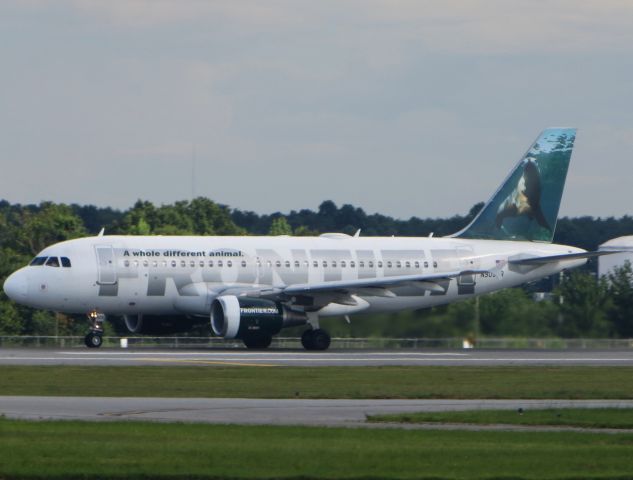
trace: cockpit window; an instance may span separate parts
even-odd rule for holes
[[[69,258],[65,257],[61,257],[60,259],[63,267],[70,268],[71,266],[71,262]]]
[[[36,257],[31,261],[30,266],[39,266],[44,265],[48,257]]]
[[[57,257],[49,257],[45,265],[47,266],[58,267],[60,266],[59,261]]]

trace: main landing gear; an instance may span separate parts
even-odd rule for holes
[[[249,349],[264,349],[269,347],[272,341],[272,335],[264,332],[259,332],[253,333],[245,336],[242,340],[245,346]]]
[[[103,333],[103,323],[105,319],[105,315],[92,311],[87,316],[91,323],[90,332],[86,335],[84,340],[85,344],[88,348],[98,348],[102,345],[103,341],[102,337]]]
[[[313,350],[322,351],[328,349],[331,342],[331,338],[327,331],[319,328],[315,329],[311,328],[303,332],[301,339],[301,343],[306,350]],[[272,339],[272,335],[261,332],[252,333],[243,337],[242,340],[245,346],[249,349],[265,349],[270,346]]]
[[[320,328],[312,329],[305,330],[301,338],[301,342],[303,346],[306,350],[318,350],[322,351],[328,349],[331,342],[331,338],[328,332]]]
[[[318,313],[312,312],[308,314],[308,322],[309,329],[303,332],[301,339],[301,343],[306,350],[317,351],[323,351],[328,349],[331,342],[331,338],[329,334],[326,330],[320,328]]]

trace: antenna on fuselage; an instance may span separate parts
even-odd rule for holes
[[[359,238],[361,230],[362,229],[358,229],[354,235],[353,237],[355,238]]]
[[[105,230],[104,226],[100,231],[97,236],[100,237],[102,237],[104,234]]]

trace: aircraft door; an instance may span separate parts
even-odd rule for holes
[[[101,285],[112,285],[117,283],[117,277],[115,269],[115,263],[113,247],[109,245],[95,246],[97,259],[98,273],[98,278],[97,283]]]
[[[479,264],[479,261],[474,259],[473,251],[469,248],[457,248],[457,255],[459,259],[460,268],[462,271],[477,268]],[[458,295],[475,294],[476,279],[476,275],[472,274],[464,274],[457,277]]]

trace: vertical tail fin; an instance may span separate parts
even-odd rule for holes
[[[551,242],[554,234],[561,199],[576,134],[576,128],[551,128],[543,131],[492,197],[469,225],[452,236],[461,238],[534,241]]]

